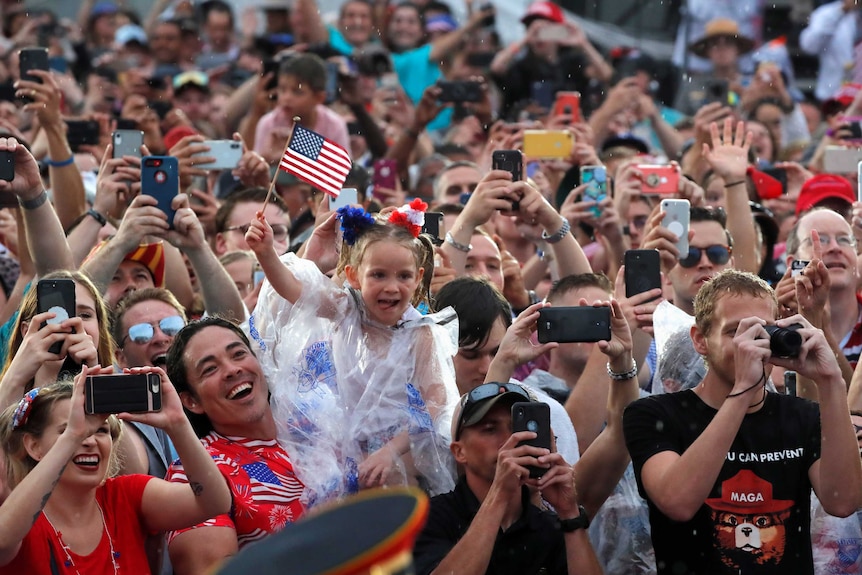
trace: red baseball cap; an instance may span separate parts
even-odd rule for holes
[[[796,215],[806,212],[826,200],[831,199],[837,199],[842,200],[852,205],[856,200],[852,186],[848,180],[840,176],[829,174],[818,174],[805,182],[802,187],[796,203]]]
[[[559,24],[564,23],[564,16],[560,7],[552,2],[544,0],[539,0],[531,4],[524,15],[521,19],[522,23],[527,26],[533,21],[537,19],[544,19]]]

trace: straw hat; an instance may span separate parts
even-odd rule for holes
[[[733,39],[736,43],[740,54],[744,54],[749,52],[754,48],[755,44],[754,40],[740,34],[738,25],[734,20],[719,18],[710,21],[706,24],[703,37],[698,40],[689,46],[690,51],[696,55],[703,58],[707,58],[707,51],[709,42],[715,38],[724,37]]]

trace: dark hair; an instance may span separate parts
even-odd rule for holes
[[[221,0],[208,0],[200,6],[202,16],[201,20],[204,24],[212,12],[217,12],[228,14],[231,27],[232,30],[234,26],[234,13],[231,5]]]
[[[710,207],[694,206],[690,208],[690,222],[705,222],[712,221],[720,224],[725,233],[729,248],[733,246],[732,237],[726,226],[727,220],[727,216],[725,210],[720,207]]]
[[[279,77],[289,75],[295,77],[300,83],[308,85],[315,92],[320,92],[325,91],[327,71],[325,62],[318,55],[307,53],[301,53],[286,59],[280,64],[278,72]]]
[[[595,287],[604,291],[610,296],[613,292],[613,285],[604,273],[582,273],[566,276],[555,282],[548,295],[547,300],[557,304],[556,300],[574,290],[587,287]]]
[[[457,313],[459,322],[459,347],[468,348],[479,347],[485,343],[495,323],[501,319],[507,328],[512,322],[512,311],[509,303],[496,287],[484,278],[459,277],[446,284],[436,295],[432,303],[435,312],[451,306]]]
[[[177,333],[167,353],[166,366],[167,375],[178,393],[186,392],[196,397],[196,393],[189,382],[188,373],[184,355],[190,340],[201,331],[209,327],[219,327],[230,331],[238,335],[250,352],[254,354],[250,341],[244,332],[236,324],[216,316],[209,316],[188,324]],[[212,423],[207,415],[194,413],[184,407],[185,412],[197,436],[201,438],[213,431]]]
[[[267,197],[268,189],[261,187],[253,187],[244,189],[231,193],[228,197],[223,200],[216,213],[214,223],[216,232],[224,232],[231,214],[237,204],[244,203],[262,203]],[[270,201],[283,211],[288,212],[287,208],[282,198],[275,193],[270,196]]]
[[[444,2],[437,0],[429,0],[422,9],[423,15],[429,12],[439,12],[445,14],[452,15],[452,10],[450,6]]]

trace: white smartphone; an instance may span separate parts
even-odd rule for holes
[[[862,160],[857,165],[857,201],[862,202]]]
[[[862,162],[862,149],[858,148],[848,148],[841,146],[827,146],[824,152],[823,159],[823,171],[827,173],[836,174],[851,174],[858,170],[859,163]]]
[[[344,188],[339,193],[338,197],[329,199],[330,210],[335,211],[346,206],[358,204],[357,188]]]
[[[206,156],[215,158],[214,162],[197,164],[193,167],[209,170],[218,170],[233,169],[237,167],[242,156],[242,143],[234,140],[207,140],[202,143],[211,149],[207,152],[203,152],[194,155]]]
[[[683,199],[663,199],[660,204],[660,208],[665,214],[661,225],[676,235],[678,239],[676,245],[679,251],[679,256],[682,258],[688,256],[689,244],[688,239],[690,215],[690,201]]]
[[[139,130],[117,130],[112,133],[113,157],[117,158],[125,156],[132,156],[142,158],[141,146],[143,145],[143,132]]]

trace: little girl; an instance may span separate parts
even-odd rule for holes
[[[298,477],[309,491],[309,505],[368,487],[417,483],[434,495],[454,488],[454,469],[449,450],[451,416],[458,398],[451,358],[457,351],[457,318],[452,308],[424,317],[411,305],[424,295],[423,276],[429,261],[433,261],[433,247],[428,238],[419,234],[424,218],[425,203],[418,200],[391,213],[388,220],[379,222],[360,208],[342,208],[338,213],[344,239],[338,272],[343,271],[347,286],[343,288],[319,271],[314,263],[289,254],[279,258],[272,246],[272,230],[261,212],[251,223],[245,239],[256,255],[267,279],[249,323],[250,334],[261,344],[261,361],[267,373],[281,443],[290,454]]]

